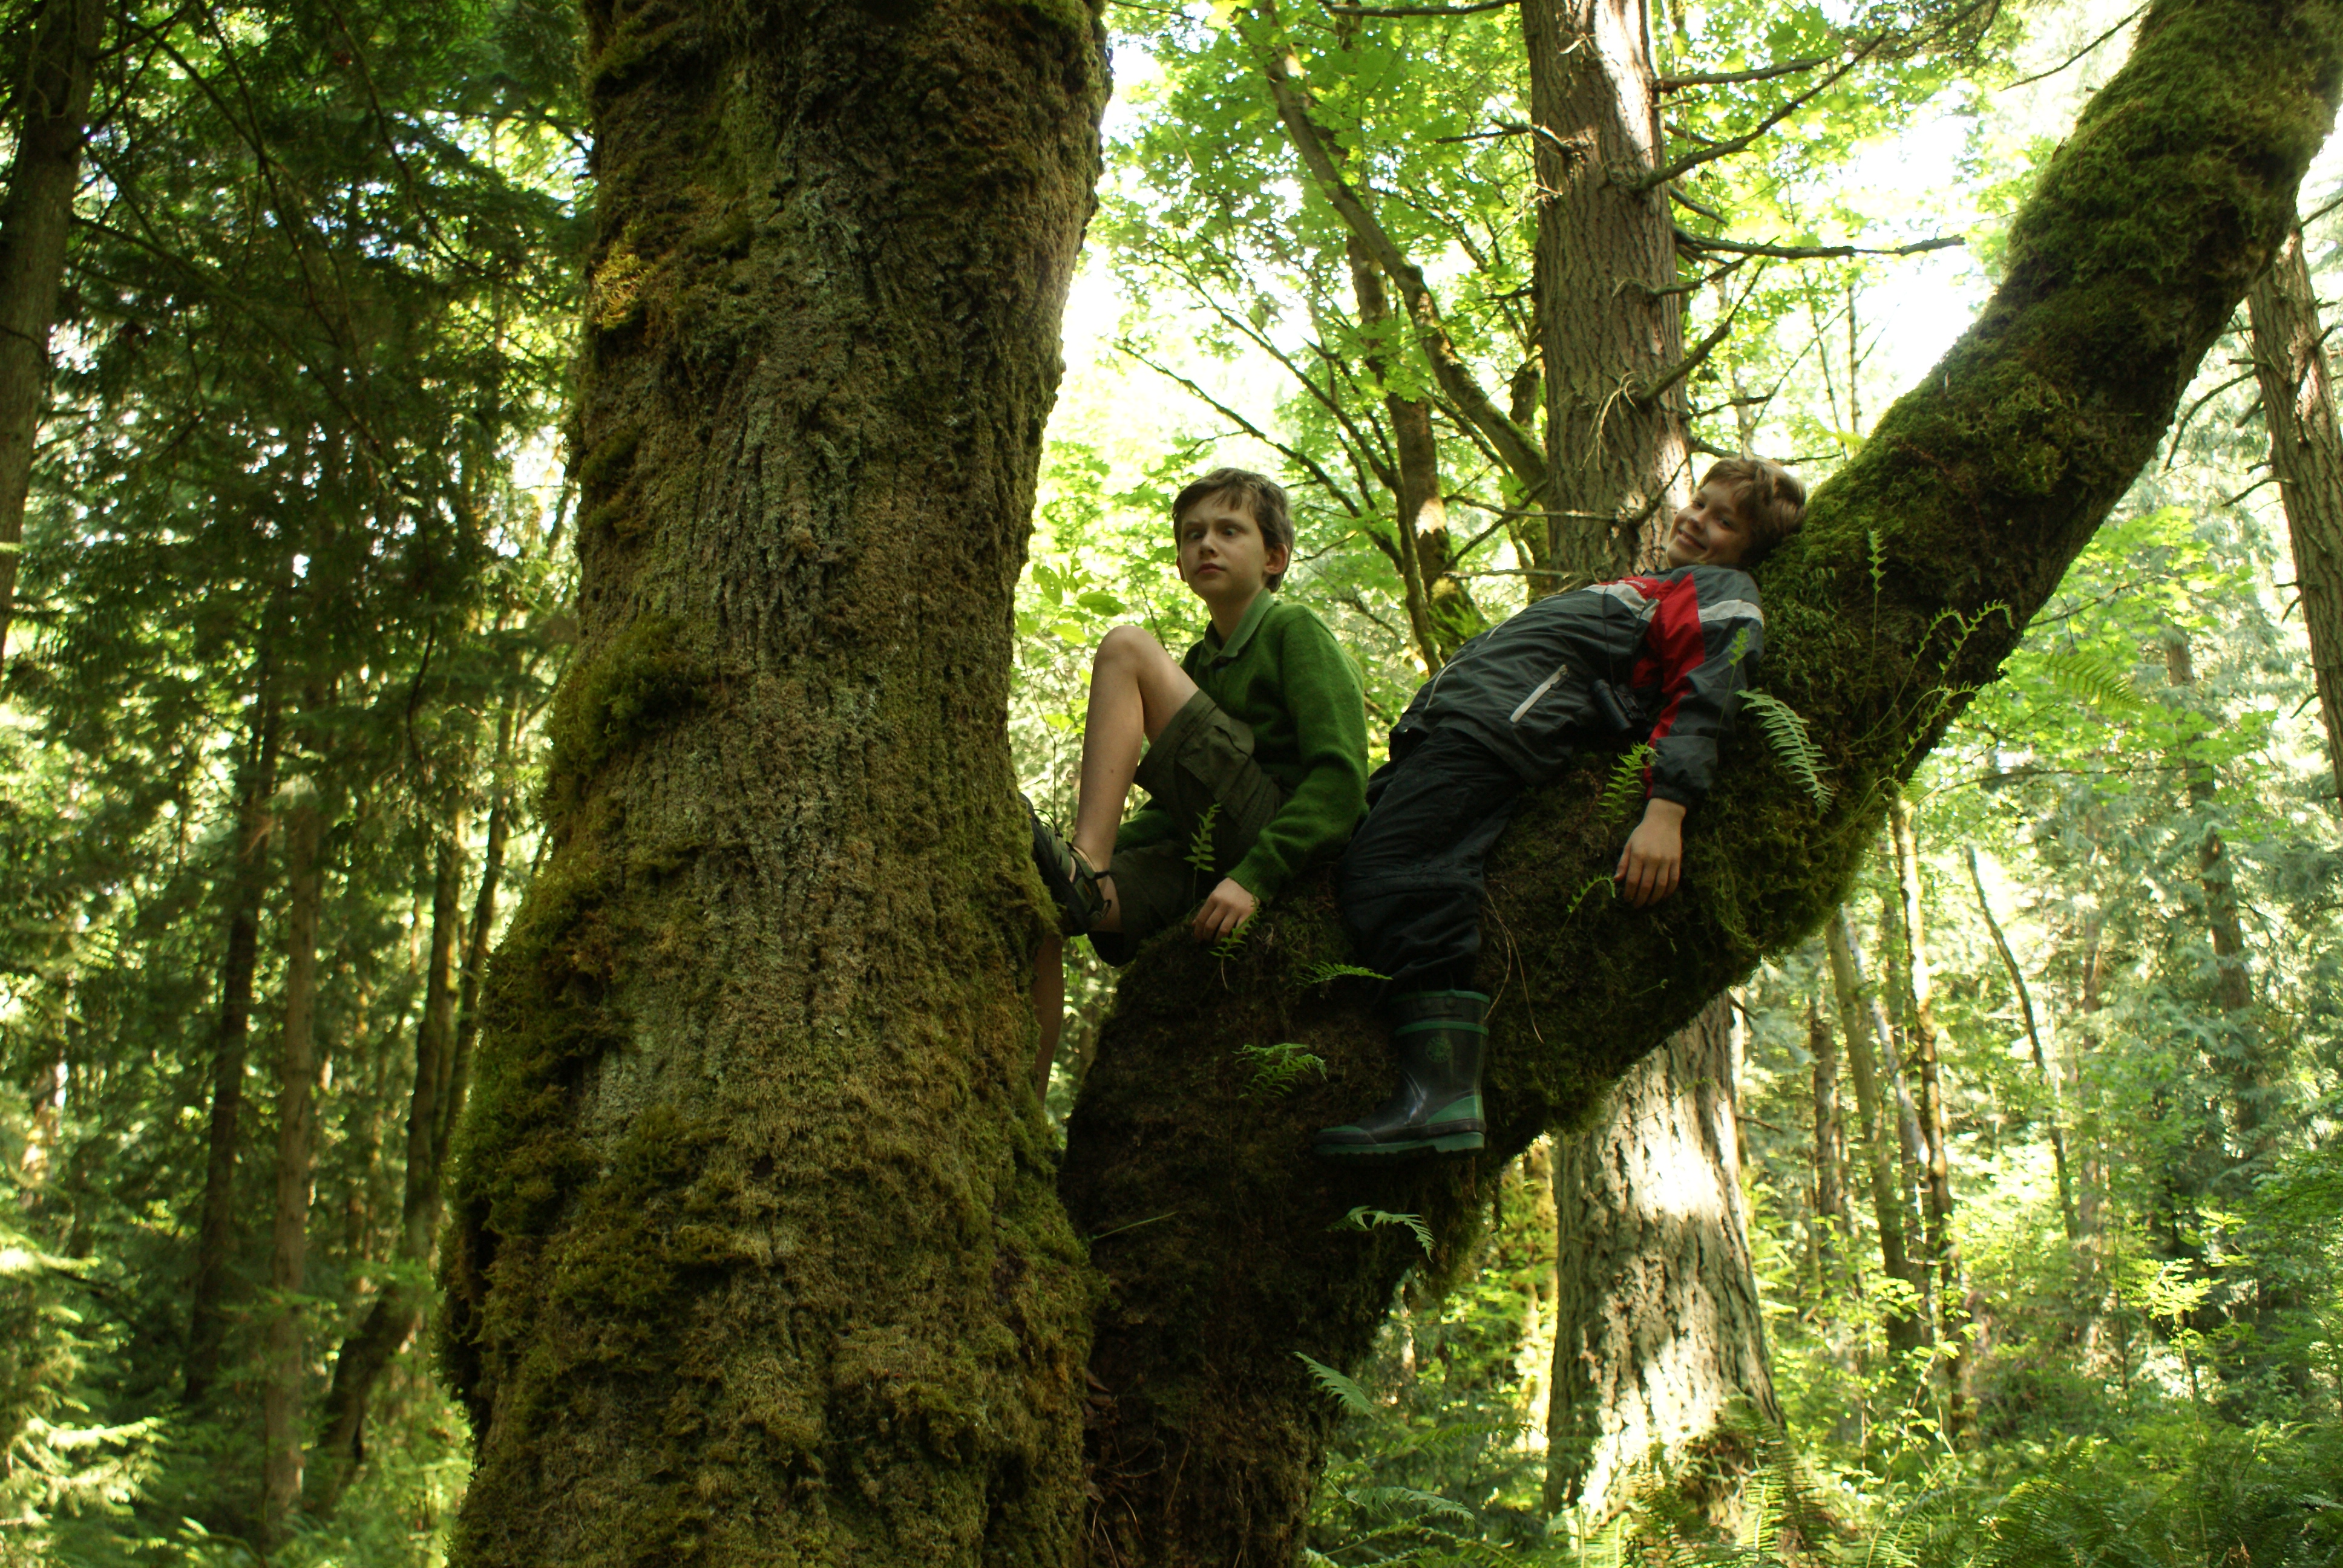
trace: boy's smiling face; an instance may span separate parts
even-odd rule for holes
[[[1213,493],[1194,502],[1176,522],[1179,573],[1191,588],[1214,608],[1246,606],[1265,588],[1270,574],[1283,572],[1289,564],[1290,551],[1282,546],[1272,550],[1266,545],[1248,496],[1234,490]]]
[[[1676,512],[1665,546],[1666,564],[1670,568],[1699,564],[1737,566],[1750,543],[1751,529],[1735,508],[1731,486],[1714,480],[1701,486],[1689,503]]]

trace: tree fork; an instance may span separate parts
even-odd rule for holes
[[[1809,719],[1840,790],[1821,813],[1755,738],[1729,745],[1716,800],[1687,835],[1687,890],[1648,913],[1616,907],[1602,890],[1617,853],[1616,833],[1587,812],[1610,759],[1598,758],[1534,796],[1493,859],[1487,930],[1495,990],[1489,1080],[1492,1134],[1483,1157],[1390,1171],[1332,1170],[1307,1154],[1311,1129],[1349,1117],[1384,1091],[1390,1059],[1363,985],[1316,982],[1313,964],[1346,956],[1322,884],[1268,910],[1240,952],[1223,960],[1175,939],[1151,945],[1127,974],[1074,1115],[1061,1190],[1112,1291],[1098,1319],[1091,1370],[1108,1392],[1093,1429],[1094,1527],[1129,1564],[1285,1560],[1293,1551],[1333,1412],[1295,1352],[1342,1368],[1362,1364],[1396,1283],[1421,1258],[1403,1233],[1329,1230],[1359,1203],[1423,1215],[1434,1231],[1433,1271],[1461,1266],[1501,1164],[1546,1127],[1584,1119],[1605,1086],[1766,953],[1788,947],[1825,920],[1881,825],[1888,782],[1906,777],[1959,711],[1963,689],[1988,679],[2100,521],[2153,453],[2196,367],[2290,226],[2299,176],[2333,122],[2343,5],[2240,0],[2162,0],[2143,21],[2131,58],[2086,109],[2012,226],[2004,280],[1971,329],[1812,501],[1805,531],[1766,563],[1767,687]],[[1303,1042],[1328,1068],[1283,1101],[1260,1102],[1233,1047]]]
[[[491,966],[470,1111],[459,1132],[444,1260],[446,1362],[473,1416],[478,1459],[452,1545],[457,1563],[598,1565],[650,1562],[1064,1563],[1081,1512],[1081,1366],[1092,1285],[1052,1190],[1047,1131],[1025,1077],[1034,1049],[1023,981],[1047,925],[1005,738],[1014,585],[1022,565],[1043,428],[1060,377],[1059,321],[1098,171],[1107,63],[1099,10],[1071,0],[874,8],[830,1],[588,0],[583,66],[598,185],[577,417],[580,642],[553,706],[546,859]]]

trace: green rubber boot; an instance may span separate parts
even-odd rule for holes
[[[1427,1151],[1449,1154],[1483,1149],[1485,1129],[1480,1088],[1489,996],[1475,990],[1408,992],[1391,998],[1388,1007],[1402,1078],[1399,1091],[1374,1112],[1357,1122],[1322,1130],[1313,1140],[1313,1152],[1331,1159],[1386,1158]]]

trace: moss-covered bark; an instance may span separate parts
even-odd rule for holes
[[[575,440],[582,490],[580,649],[556,702],[548,857],[495,961],[475,1092],[451,1195],[445,1357],[474,1415],[479,1462],[458,1526],[457,1562],[500,1564],[1063,1562],[1080,1516],[1080,1372],[1092,1287],[1051,1188],[1046,1138],[1021,1067],[1033,1050],[1021,982],[1042,928],[1041,891],[1025,862],[1004,733],[1012,587],[1021,566],[1041,432],[1059,376],[1058,318],[1095,180],[1106,62],[1096,11],[1073,0],[850,5],[588,0],[586,67],[599,193]]]
[[[1500,1163],[1547,1125],[1583,1117],[1604,1087],[1765,953],[1795,942],[1825,919],[1881,821],[1888,781],[1906,776],[1960,707],[1963,689],[1987,679],[2075,555],[2151,454],[2199,359],[2288,231],[2299,176],[2332,124],[2343,21],[2337,1],[2161,0],[2145,20],[2132,58],[2081,117],[2014,226],[2004,283],[1969,334],[1879,425],[1860,457],[1815,497],[1805,533],[1763,569],[1770,636],[1764,683],[1810,720],[1837,794],[1819,810],[1755,734],[1745,730],[1688,836],[1685,890],[1646,914],[1623,910],[1603,891],[1622,829],[1590,819],[1603,758],[1533,799],[1493,860],[1490,949],[1508,967],[1493,1017],[1492,1146],[1483,1159],[1387,1172],[1326,1169],[1307,1155],[1309,1131],[1376,1100],[1388,1070],[1384,1044],[1355,982],[1309,984],[1312,961],[1342,956],[1322,894],[1305,893],[1268,912],[1240,957],[1222,962],[1172,939],[1150,949],[1129,974],[1075,1116],[1062,1190],[1111,1292],[1098,1322],[1091,1368],[1107,1390],[1094,1424],[1095,1532],[1128,1563],[1282,1563],[1292,1553],[1332,1411],[1294,1354],[1357,1366],[1414,1247],[1403,1231],[1332,1229],[1357,1204],[1423,1214],[1434,1226],[1440,1267],[1462,1257]],[[1330,1068],[1283,1099],[1253,1101],[1235,1047],[1301,1041]]]

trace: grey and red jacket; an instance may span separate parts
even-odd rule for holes
[[[1391,734],[1391,754],[1396,761],[1434,728],[1466,728],[1530,783],[1552,778],[1584,739],[1612,732],[1594,685],[1602,680],[1619,697],[1631,732],[1648,739],[1654,752],[1646,775],[1647,794],[1690,806],[1704,797],[1713,781],[1717,748],[1762,650],[1764,624],[1755,581],[1735,567],[1696,565],[1550,595],[1471,641],[1416,695]]]

